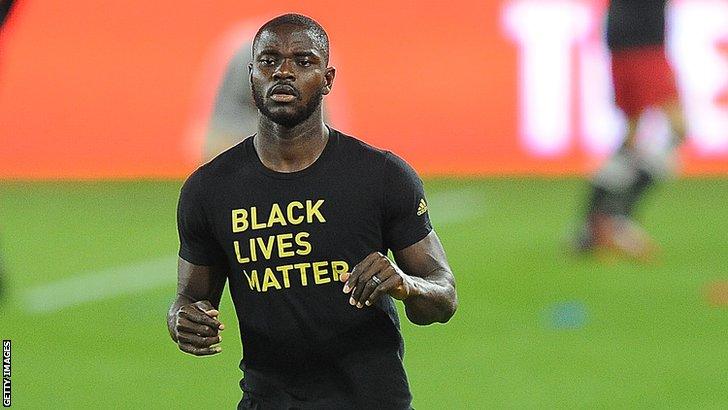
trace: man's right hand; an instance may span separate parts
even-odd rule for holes
[[[174,321],[174,336],[180,350],[193,355],[199,356],[212,355],[221,352],[221,347],[215,345],[221,342],[219,331],[224,329],[224,325],[216,318],[219,316],[219,311],[213,307],[209,301],[203,300],[180,307],[175,314]]]

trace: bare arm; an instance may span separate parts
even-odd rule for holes
[[[425,325],[437,322],[446,323],[454,314],[457,308],[457,297],[454,278],[446,258],[444,250],[436,233],[432,231],[423,239],[415,244],[394,253],[395,259],[399,265],[393,263],[385,256],[377,252],[371,254],[353,268],[351,274],[342,274],[342,281],[345,281],[344,292],[351,293],[350,303],[360,308],[371,305],[383,294],[389,294],[393,297],[404,301],[407,316],[410,321],[419,325]]]
[[[167,319],[168,330],[172,339],[177,343],[181,350],[194,355],[206,355],[218,353],[221,348],[212,345],[220,342],[219,330],[225,329],[223,325],[217,320],[219,304],[226,279],[224,268],[194,265],[179,257],[178,264],[178,284],[177,295],[168,312]]]
[[[411,282],[404,302],[407,316],[413,323],[423,325],[435,322],[445,323],[453,316],[457,308],[457,297],[454,276],[449,265],[443,248],[438,236],[433,230],[429,235],[419,242],[394,254],[395,259],[403,271],[408,275]]]

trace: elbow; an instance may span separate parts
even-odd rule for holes
[[[426,326],[431,324],[435,322],[434,321],[414,315],[408,313],[407,316],[408,320],[412,323],[419,326]]]
[[[416,307],[405,304],[405,311],[410,322],[416,325],[424,326],[436,323],[447,323],[454,315],[458,306],[458,302],[454,287],[451,287],[450,291],[446,293],[449,295],[445,300],[441,300],[437,303],[431,304],[426,308],[421,305]]]
[[[454,315],[457,310],[458,306],[458,300],[454,277],[453,278],[451,274],[449,282],[446,286],[446,297],[442,307],[442,315],[438,322],[443,323],[447,323]]]
[[[428,314],[418,314],[406,309],[407,316],[410,322],[416,325],[421,326],[425,326],[430,325],[436,323],[447,323],[453,317],[457,307],[456,305],[451,305],[453,306],[444,307],[438,311],[434,314],[426,315]]]
[[[454,316],[457,309],[458,305],[457,301],[454,301],[449,308],[446,313],[445,318],[441,323],[446,323]]]
[[[457,295],[454,288],[452,288],[451,297],[445,305],[442,310],[442,316],[440,320],[437,321],[440,323],[447,323],[454,315],[457,310],[458,306],[458,302]]]

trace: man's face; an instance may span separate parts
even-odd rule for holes
[[[320,105],[323,95],[329,93],[333,76],[333,68],[327,68],[323,53],[312,40],[308,30],[294,25],[282,25],[262,32],[254,50],[253,60],[250,66],[250,78],[255,104],[262,114],[274,122],[289,128],[301,123],[310,117]]]

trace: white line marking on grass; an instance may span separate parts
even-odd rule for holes
[[[177,256],[168,256],[155,259],[78,275],[35,287],[20,294],[22,305],[30,312],[35,313],[50,313],[69,307],[105,299],[132,294],[176,283],[176,276]]]
[[[485,206],[482,192],[479,189],[463,187],[449,190],[440,191],[430,196],[428,209],[429,208],[434,226],[444,226],[455,223],[461,223],[484,214]]]

